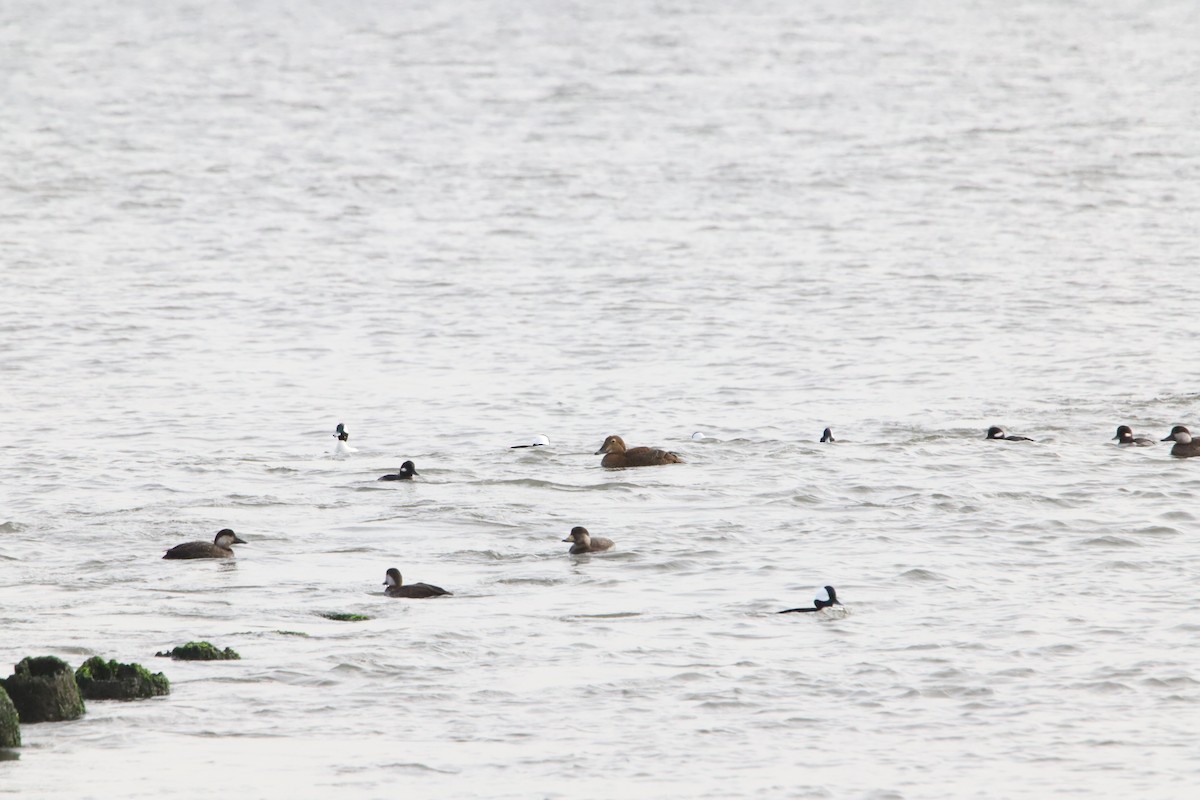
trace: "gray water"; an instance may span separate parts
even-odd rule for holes
[[[0,12],[0,672],[28,654],[138,661],[168,674],[171,696],[132,704],[92,702],[81,721],[23,726],[24,747],[0,764],[0,796],[40,797],[382,797],[405,793],[437,797],[1190,797],[1199,781],[1200,617],[1195,600],[1200,463],[1169,458],[1167,445],[1123,451],[1109,441],[1119,423],[1160,439],[1175,422],[1200,427],[1193,362],[1200,330],[1192,299],[1200,224],[1200,13],[1193,3],[807,2],[84,3],[10,2]],[[684,465],[607,472],[592,453],[608,434],[682,453]],[[228,526],[247,540],[234,561],[163,562],[163,550]],[[237,663],[170,663],[152,654],[198,638],[240,651]],[[380,592],[387,567],[455,592],[437,601],[393,600]],[[830,583],[851,611],[843,620],[776,614]],[[617,542],[609,554],[571,557],[560,539],[576,524]],[[375,481],[408,458],[421,474],[412,484]],[[1036,438],[1035,443],[984,442],[990,423]],[[336,423],[351,431],[352,457],[331,457]],[[553,441],[545,450],[506,449],[539,432]],[[332,622],[327,612],[366,614],[368,622]],[[844,442],[816,444],[825,424]]]

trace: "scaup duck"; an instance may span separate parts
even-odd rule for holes
[[[610,539],[599,537],[592,538],[587,529],[580,526],[575,526],[567,537],[561,541],[566,542],[574,542],[573,546],[569,550],[569,554],[577,554],[606,551],[614,547],[614,543]]]
[[[213,542],[199,541],[187,542],[171,548],[164,555],[162,559],[231,558],[235,555],[230,545],[246,543],[230,529],[222,529],[216,535]]]
[[[602,466],[606,468],[617,468],[659,465],[674,463],[682,463],[680,456],[675,453],[659,449],[647,447],[636,447],[628,450],[623,440],[619,435],[609,435],[602,445],[594,454],[606,454],[602,460]]]

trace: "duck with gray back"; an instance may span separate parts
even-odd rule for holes
[[[999,426],[991,426],[987,432],[986,439],[990,439],[1009,441],[1015,442],[1020,441],[1035,441],[1028,437],[1017,435],[1009,435],[1006,430]]]
[[[575,555],[579,554],[606,551],[612,549],[614,545],[613,541],[602,537],[592,537],[586,528],[579,526],[575,526],[567,537],[561,541],[574,543],[569,550],[570,554]]]
[[[1126,425],[1121,425],[1116,430],[1116,434],[1112,439],[1117,441],[1119,446],[1153,446],[1155,443],[1153,439],[1143,436],[1135,436],[1131,428]]]
[[[1200,440],[1193,439],[1187,427],[1177,424],[1162,441],[1174,441],[1170,453],[1172,457],[1182,458],[1200,456]]]
[[[453,594],[440,587],[424,583],[417,583],[407,585],[403,584],[401,573],[395,568],[391,568],[386,571],[384,586],[386,594],[390,597],[405,598],[425,598],[450,595]]]
[[[411,480],[413,476],[420,474],[416,472],[414,463],[410,460],[403,463],[397,473],[393,474],[386,474],[377,479],[379,481]]]
[[[683,463],[678,454],[660,449],[642,446],[628,449],[620,435],[609,435],[595,454],[606,454],[602,460],[602,467],[609,468],[622,468]]]
[[[238,537],[232,529],[223,529],[216,534],[213,542],[197,541],[189,542],[178,545],[168,550],[162,558],[166,559],[234,558],[233,544],[242,544],[247,543]]]
[[[843,605],[837,597],[836,590],[831,586],[825,586],[815,592],[814,606],[788,609],[776,613],[806,613],[819,612],[830,608],[835,605],[839,606]]]

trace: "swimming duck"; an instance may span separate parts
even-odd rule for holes
[[[418,583],[407,585],[403,585],[401,573],[395,568],[391,568],[386,571],[384,586],[386,586],[385,593],[391,597],[416,598],[426,598],[453,594],[437,586],[424,583]]]
[[[380,481],[411,480],[414,475],[418,475],[413,462],[410,460],[404,462],[397,473],[393,474],[386,474],[376,480]]]
[[[1160,441],[1175,441],[1170,452],[1171,456],[1182,458],[1192,457],[1200,455],[1200,440],[1193,439],[1188,429],[1181,425],[1175,425],[1170,434]]]
[[[623,439],[616,435],[609,435],[595,454],[606,454],[602,461],[602,466],[608,468],[619,468],[682,463],[682,459],[675,453],[648,447],[637,447],[627,450]]]
[[[820,442],[825,443],[832,443],[836,441],[834,438],[830,428],[826,427],[823,432]]]
[[[235,556],[231,544],[247,543],[241,539],[230,529],[222,529],[216,535],[213,542],[199,541],[188,542],[170,548],[162,558],[166,559],[230,558]]]
[[[784,610],[776,613],[795,613],[793,612],[805,613],[818,612],[830,608],[835,605],[842,606],[841,602],[838,599],[834,587],[830,586],[825,586],[817,590],[814,601],[814,607],[810,608],[796,608]]]
[[[1002,427],[996,426],[991,426],[987,432],[986,439],[995,439],[1009,441],[1035,441],[1028,437],[1008,434]]]
[[[532,438],[529,442],[510,445],[508,449],[517,449],[550,446],[550,440],[546,435],[539,434]]]
[[[571,531],[568,537],[561,541],[566,542],[574,542],[569,551],[570,554],[577,554],[607,551],[615,545],[612,540],[600,537],[592,538],[586,528],[577,525]]]
[[[1153,439],[1143,436],[1134,436],[1131,427],[1124,425],[1117,427],[1116,434],[1113,439],[1118,441],[1118,446],[1151,446],[1155,444]]]
[[[334,455],[341,456],[356,452],[356,449],[348,445],[348,434],[343,423],[338,423],[335,433],[332,435],[338,440],[335,444]]]

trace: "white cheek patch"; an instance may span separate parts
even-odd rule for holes
[[[815,600],[819,602],[829,602],[830,598],[828,593],[826,589],[823,587],[816,592],[815,596]]]
[[[387,574],[385,580],[385,585],[392,586],[396,585],[395,578],[391,574]]]

